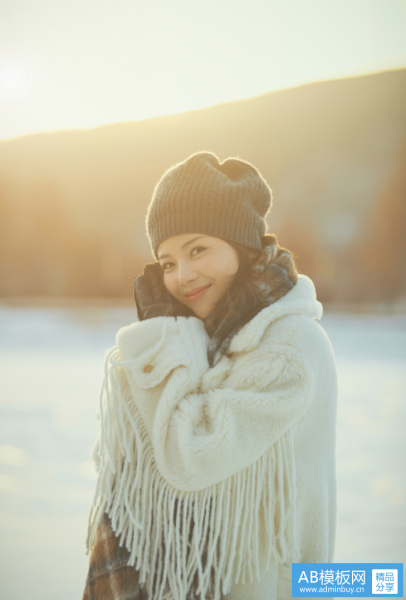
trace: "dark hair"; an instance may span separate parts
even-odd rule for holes
[[[239,267],[228,290],[205,319],[206,330],[212,339],[208,352],[209,364],[213,365],[214,355],[219,349],[223,354],[227,349],[233,335],[259,312],[286,294],[297,283],[297,271],[293,254],[279,245],[276,235],[266,234],[262,239],[263,250],[254,250],[234,242],[228,242],[237,252],[239,259]]]

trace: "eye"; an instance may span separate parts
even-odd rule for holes
[[[166,268],[168,267],[169,269],[168,265],[172,265],[174,263],[168,262],[163,264],[162,263],[161,267],[163,271],[169,270]]]
[[[191,251],[191,256],[198,254],[207,249],[206,247],[200,246],[195,246]],[[164,272],[170,269],[173,264],[175,264],[171,262],[168,262],[161,264],[162,271]]]
[[[194,247],[191,252],[191,254],[192,256],[195,250],[201,251],[203,251],[207,248],[206,247],[198,246],[196,247]],[[200,253],[199,251],[198,253]]]

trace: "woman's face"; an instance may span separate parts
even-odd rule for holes
[[[205,319],[225,293],[231,284],[239,266],[238,254],[234,248],[222,239],[201,234],[192,234],[187,233],[172,237],[165,240],[159,245],[157,255],[163,271],[164,284],[168,290],[174,297],[187,306],[201,319]]]

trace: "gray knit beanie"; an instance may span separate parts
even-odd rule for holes
[[[153,253],[157,259],[157,250],[160,243],[170,237],[185,233],[200,233],[238,243],[257,250],[262,249],[261,238],[267,232],[265,217],[269,211],[272,203],[272,192],[265,180],[256,168],[251,164],[238,158],[228,158],[222,164],[214,153],[202,151],[192,155],[184,161],[177,164],[167,170],[155,186],[146,217],[147,233]]]

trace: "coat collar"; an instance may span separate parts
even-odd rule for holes
[[[267,327],[273,322],[282,317],[292,314],[302,314],[307,315],[315,319],[321,319],[323,312],[323,306],[317,299],[315,287],[313,281],[307,276],[303,274],[298,274],[298,279],[296,284],[288,293],[273,304],[263,309],[245,325],[241,329],[232,339],[229,348],[229,352],[238,352],[250,350],[258,345]]]

